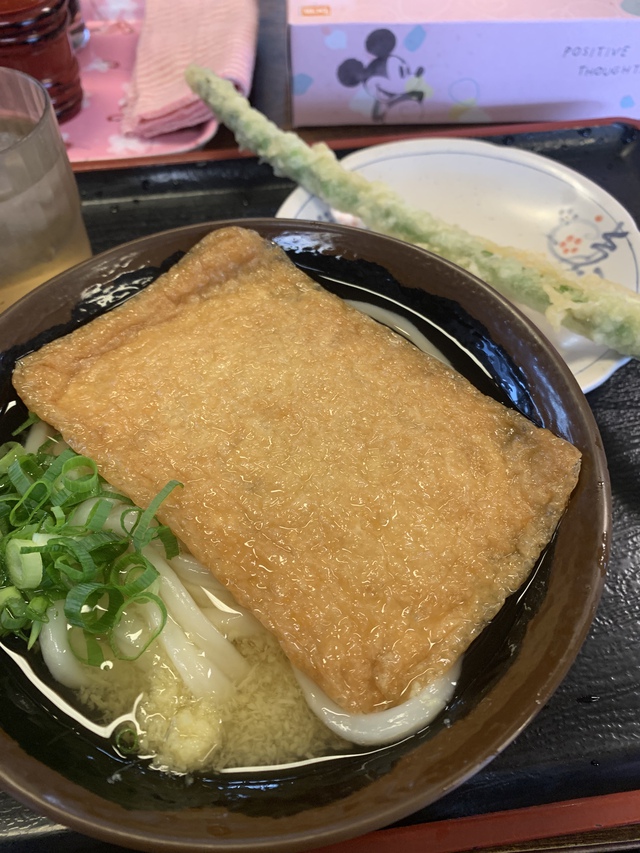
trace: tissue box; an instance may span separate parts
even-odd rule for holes
[[[439,3],[411,0],[391,4],[386,0],[337,0],[327,3],[287,0],[292,93],[292,117],[294,126],[377,124],[466,123],[575,120],[614,117],[640,118],[640,0],[449,0]]]

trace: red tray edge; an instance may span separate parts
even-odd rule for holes
[[[553,130],[568,130],[577,128],[606,126],[620,123],[640,129],[640,120],[618,117],[564,122],[547,122],[493,125],[418,126],[397,128],[375,133],[361,135],[362,129],[346,128],[344,135],[334,129],[322,129],[328,133],[324,140],[329,147],[337,151],[364,147],[407,139],[438,137],[459,137],[468,138],[528,133],[538,133]],[[222,133],[219,140],[215,140],[207,147],[169,155],[72,163],[74,172],[98,171],[156,165],[170,165],[208,160],[212,161],[253,157],[252,152],[241,151],[229,133]],[[305,141],[312,142],[321,141],[323,131],[319,129],[301,129],[297,131]]]
[[[469,850],[480,850],[552,838],[626,827],[637,824],[640,836],[640,789],[628,792],[579,799],[461,818],[430,822],[378,831],[355,839],[322,848],[322,853],[395,853],[398,849],[405,853],[458,853]]]

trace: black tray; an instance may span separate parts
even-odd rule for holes
[[[402,822],[406,824],[476,815],[501,810],[640,789],[640,362],[633,360],[587,396],[599,425],[609,463],[613,496],[613,545],[606,587],[592,630],[568,677],[531,725],[491,764],[455,792]],[[210,220],[273,215],[294,186],[290,182],[275,177],[269,167],[251,158],[79,173],[78,178],[87,226],[95,252],[167,228]],[[612,194],[640,221],[640,131],[621,122],[601,126],[484,137],[496,143],[534,151],[578,170]],[[82,837],[34,813],[0,792],[0,850],[15,853],[57,850],[105,853],[123,849]]]

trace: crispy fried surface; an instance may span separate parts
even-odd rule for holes
[[[16,388],[28,407],[56,427],[76,450],[95,459],[105,478],[143,506],[173,477],[185,484],[166,501],[159,516],[277,637],[291,661],[348,711],[365,712],[399,702],[408,690],[444,672],[524,580],[553,531],[577,479],[580,455],[574,447],[480,394],[465,379],[325,291],[296,269],[281,251],[250,231],[234,228],[212,232],[175,267],[131,301],[22,360],[13,375]]]

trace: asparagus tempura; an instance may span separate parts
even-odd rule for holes
[[[620,285],[593,274],[578,276],[563,271],[541,255],[495,244],[436,218],[429,213],[412,207],[383,183],[369,180],[343,168],[329,147],[324,142],[308,146],[296,133],[282,131],[249,103],[230,82],[193,64],[187,69],[186,78],[191,88],[208,104],[219,120],[232,130],[241,148],[249,150],[270,164],[276,174],[291,179],[333,208],[358,217],[367,228],[416,244],[457,264],[486,281],[506,296],[544,313],[555,327],[562,325],[622,354],[640,358],[640,296]]]

